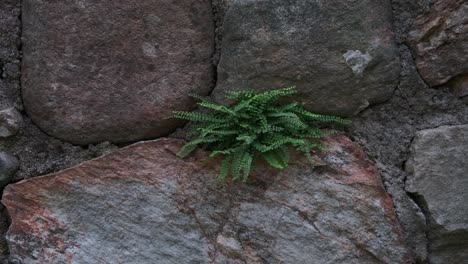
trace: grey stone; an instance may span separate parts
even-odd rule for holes
[[[222,29],[222,40],[221,55],[218,67],[218,82],[212,96],[219,102],[228,103],[222,99],[226,90],[250,89],[263,90],[286,87],[296,85],[300,94],[296,97],[304,103],[306,108],[315,112],[348,116],[354,115],[372,104],[381,103],[389,99],[398,83],[399,65],[398,50],[393,37],[390,1],[383,0],[373,1],[317,1],[303,0],[295,1],[273,0],[258,1],[236,0],[229,4],[229,8],[222,8],[225,4],[218,4],[225,13]]]
[[[11,257],[28,264],[43,263],[112,263],[117,259],[123,263],[230,263],[295,263],[299,264],[320,263],[340,264],[383,263],[410,263],[390,198],[385,192],[375,166],[352,141],[342,135],[325,140],[328,150],[320,155],[322,166],[314,169],[303,157],[293,156],[294,164],[284,171],[276,171],[261,163],[255,164],[249,184],[216,181],[219,163],[214,160],[206,163],[207,153],[199,151],[185,161],[175,156],[184,141],[172,139],[162,139],[134,144],[103,157],[52,175],[30,179],[7,187],[2,200],[11,216],[12,222],[7,236]]]
[[[21,110],[21,102],[19,81],[20,49],[19,51],[20,41],[20,5],[20,1],[16,0],[0,0],[0,110],[14,106]]]
[[[14,107],[6,109],[0,111],[0,138],[4,138],[9,137],[14,135],[18,132],[22,125],[22,116]]]
[[[68,142],[83,145],[104,141],[121,142],[132,142],[166,135],[182,124],[178,121],[166,118],[175,110],[190,110],[196,103],[187,95],[191,92],[206,94],[212,89],[213,71],[211,57],[214,51],[214,29],[210,0],[189,1],[143,0],[119,1],[92,3],[88,1],[68,0],[59,2],[50,0],[41,1],[25,0],[22,5],[23,38],[22,89],[25,109],[35,123],[48,134]]]
[[[3,187],[7,185],[19,167],[19,163],[18,159],[14,156],[6,152],[2,151],[0,151],[0,190],[3,190]]]
[[[468,136],[468,125],[461,125],[457,126],[443,126],[438,128],[419,131],[416,135],[411,148],[412,154],[406,165],[407,170],[411,173],[407,181],[406,188],[424,208],[430,223],[429,230],[430,248],[431,252],[429,256],[430,263],[461,263],[468,259],[468,191]]]

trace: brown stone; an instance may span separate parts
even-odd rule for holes
[[[408,38],[408,42],[413,51],[415,58],[416,65],[421,76],[430,86],[436,86],[446,84],[453,79],[461,77],[468,74],[468,41],[468,3],[463,0],[438,0],[430,10],[416,19],[413,29],[409,34]],[[468,87],[461,88],[454,88],[457,95],[462,95],[468,92]],[[460,84],[459,80],[455,83]]]
[[[95,2],[76,0],[55,1],[49,0],[40,1],[24,0],[23,5],[23,65],[22,83],[24,104],[29,115],[40,128],[52,136],[77,144],[86,144],[104,141],[129,142],[153,138],[168,134],[181,124],[164,118],[170,115],[172,110],[189,110],[195,105],[188,95],[191,91],[204,95],[210,91],[213,79],[211,58],[214,48],[214,29],[210,0],[186,1],[162,0],[153,1],[143,0],[123,0]]]
[[[7,236],[12,258],[29,264],[42,263],[114,263],[118,260],[122,263],[277,263],[313,263],[319,261],[323,263],[408,263],[408,259],[390,197],[386,194],[375,166],[357,146],[343,135],[326,140],[328,151],[320,155],[322,166],[313,168],[302,158],[296,157],[293,164],[283,171],[268,169],[262,164],[257,164],[249,184],[216,181],[217,161],[203,162],[207,155],[202,150],[185,160],[177,158],[174,153],[181,147],[182,142],[174,139],[163,139],[135,144],[105,156],[55,174],[31,179],[7,187],[2,200],[13,220]]]

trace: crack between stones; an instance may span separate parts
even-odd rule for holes
[[[430,258],[431,253],[431,249],[430,230],[430,219],[431,215],[427,207],[427,203],[422,195],[421,195],[417,193],[406,192],[407,196],[413,201],[422,213],[424,215],[425,223],[425,236],[427,243],[426,242],[427,258],[427,263]]]
[[[18,86],[19,91],[18,96],[20,96],[14,101],[22,103],[18,107],[22,115],[24,115],[24,104],[22,94],[22,85],[21,81],[22,73],[23,48],[22,35],[22,8],[23,4],[22,0],[18,1],[19,14],[17,18],[19,23],[18,34],[17,38],[18,38],[17,46],[18,52],[18,58],[19,62],[18,65],[19,69]],[[10,255],[10,246],[6,237],[6,236],[10,229],[12,222],[11,217],[6,207],[2,205],[3,209],[1,215],[5,222],[7,226],[5,232],[1,234],[2,239],[4,239],[5,243],[5,254],[4,259],[11,262]],[[2,70],[0,67],[0,79],[2,75]],[[3,188],[1,191],[2,198],[3,196]],[[5,188],[9,185],[7,184],[4,188]]]

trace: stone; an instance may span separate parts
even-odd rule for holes
[[[468,58],[466,55],[468,52],[468,3],[463,0],[438,0],[428,12],[419,16],[414,23],[413,28],[409,33],[407,41],[412,49],[418,71],[424,80],[431,86],[437,86],[447,84],[451,85],[449,81],[457,79],[455,86],[457,86],[464,83],[463,87],[457,87],[453,88],[458,96],[468,95]]]
[[[23,32],[22,91],[26,111],[37,125],[48,134],[68,142],[81,145],[110,141],[115,143],[128,142],[154,138],[166,135],[182,124],[178,121],[166,119],[173,110],[190,110],[196,104],[187,94],[194,92],[205,95],[211,90],[213,75],[211,56],[214,50],[214,29],[210,0],[188,1],[144,0],[101,2],[97,3],[79,0],[56,1],[48,0],[43,1],[27,0],[23,2]]]
[[[14,107],[6,109],[0,111],[0,138],[4,138],[9,137],[14,135],[18,132],[22,125],[22,116]]]
[[[157,140],[137,143],[96,159],[58,173],[19,182],[6,188],[2,200],[11,217],[11,225],[7,236],[11,258],[24,263],[112,263],[117,259],[123,263],[263,263],[309,263],[316,261],[331,263],[410,263],[391,201],[383,187],[376,167],[357,146],[345,136],[339,135],[325,140],[328,150],[319,156],[321,166],[312,168],[304,158],[293,157],[293,164],[281,172],[257,162],[248,184],[216,181],[219,161],[215,160],[206,161],[207,153],[200,150],[184,161],[174,156],[183,144],[182,140],[161,138]]]
[[[13,0],[0,0],[0,109],[10,108],[8,107],[16,106],[21,110],[21,102],[19,80],[20,50],[20,36],[21,28],[20,13],[21,1]]]
[[[304,0],[294,1],[272,0],[258,1],[239,0],[230,2],[222,24],[222,47],[218,70],[217,84],[213,94],[215,100],[222,103],[227,103],[223,97],[225,91],[247,89],[264,90],[287,87],[295,85],[300,93],[295,99],[301,100],[307,109],[320,113],[348,116],[354,115],[372,104],[381,103],[390,98],[398,82],[399,70],[399,55],[393,34],[390,1],[384,0],[373,1],[369,0],[337,1],[316,1]]]
[[[18,159],[14,156],[6,152],[2,151],[0,151],[0,190],[4,190],[2,189],[8,184],[15,173],[18,169],[19,167],[19,163]]]
[[[429,263],[464,263],[468,258],[468,195],[466,191],[468,187],[468,125],[458,125],[456,126],[443,126],[438,128],[419,131],[416,135],[411,148],[411,156],[406,164],[406,168],[410,175],[407,180],[406,188],[424,210],[429,223]]]

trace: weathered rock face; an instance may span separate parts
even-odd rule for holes
[[[19,167],[19,163],[18,159],[14,156],[6,152],[2,151],[0,151],[0,190],[3,190],[3,187],[8,184],[10,180]]]
[[[466,190],[468,190],[468,125],[445,126],[434,129],[423,130],[417,133],[412,146],[412,155],[407,164],[407,170],[412,173],[407,182],[407,190],[413,194],[420,205],[424,207],[430,224],[428,232],[430,241],[430,253],[429,257],[430,263],[464,263],[468,258],[468,194]]]
[[[445,84],[451,81],[455,94],[462,96],[468,95],[468,58],[466,55],[468,52],[468,3],[463,0],[440,0],[435,3],[430,12],[420,16],[415,22],[413,30],[409,33],[408,40],[414,54],[417,67],[421,75],[429,85],[434,86]]]
[[[218,68],[218,82],[213,94],[216,100],[221,101],[225,90],[254,89],[270,89],[296,85],[300,93],[300,97],[307,108],[316,112],[349,116],[357,113],[371,104],[385,101],[390,97],[396,86],[399,73],[399,59],[398,50],[394,42],[391,21],[391,6],[388,0],[366,1],[313,1],[307,0],[291,1],[277,0],[255,1],[238,0],[232,2],[225,16],[223,28],[223,38],[221,56]]]
[[[24,103],[28,113],[36,124],[49,134],[66,141],[78,144],[96,143],[101,141],[128,142],[161,136],[173,130],[180,123],[164,119],[174,110],[189,110],[194,103],[188,96],[190,90],[204,95],[211,90],[212,76],[211,56],[214,48],[214,31],[210,0],[190,1],[118,1],[95,3],[85,1],[71,0],[58,2],[49,0],[45,1],[25,0],[23,4],[23,49],[24,53],[22,78]]]
[[[0,110],[0,138],[4,138],[9,137],[14,135],[18,132],[21,127],[22,123],[22,117],[20,113],[14,108],[12,107],[13,108],[9,108],[2,110]]]
[[[15,106],[20,106],[21,102],[19,94],[20,90],[19,87],[20,65],[20,53],[18,48],[20,44],[20,1],[14,0],[0,0],[0,109],[3,109]]]
[[[323,165],[312,169],[306,162],[299,158],[287,169],[279,173],[260,164],[252,175],[252,183],[248,185],[221,183],[216,180],[216,162],[201,163],[206,156],[201,150],[193,157],[184,161],[174,155],[181,145],[180,141],[168,139],[139,143],[100,158],[58,173],[21,182],[7,187],[2,200],[13,219],[8,235],[11,257],[25,263],[108,263],[118,259],[123,263],[247,263],[308,263],[319,260],[328,263],[404,263],[408,261],[390,198],[384,191],[376,169],[361,150],[343,135],[327,140],[329,150],[321,156]]]

